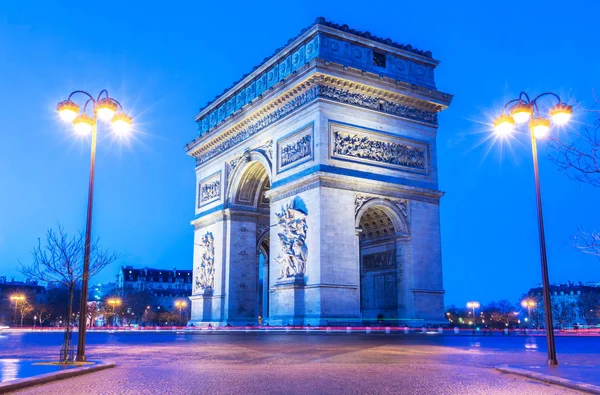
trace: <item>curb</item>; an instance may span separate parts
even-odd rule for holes
[[[47,373],[40,375],[16,380],[8,381],[4,383],[0,383],[0,394],[6,393],[50,382],[74,377],[110,368],[116,367],[116,363],[104,363],[100,364],[69,369],[63,371]]]
[[[587,393],[600,395],[600,386],[585,383],[553,376],[530,371],[523,369],[509,367],[506,365],[495,366],[495,369],[503,373],[513,374],[526,377],[531,379],[564,387],[580,391]]]

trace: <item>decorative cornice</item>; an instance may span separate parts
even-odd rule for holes
[[[414,48],[410,45],[406,45],[400,44],[396,42],[389,38],[383,38],[372,35],[369,31],[365,32],[357,30],[350,28],[345,24],[340,25],[326,20],[322,17],[318,17],[315,21],[315,24],[319,24],[330,27],[334,29],[349,33],[384,44],[406,51],[428,58],[433,58],[431,51],[425,51]]]
[[[286,92],[258,111],[232,127],[218,134],[201,146],[199,141],[195,141],[187,145],[188,153],[196,158],[197,165],[202,164],[219,155],[229,149],[236,146],[262,130],[304,106],[318,99],[324,99],[340,103],[351,105],[400,117],[432,126],[437,126],[437,112],[442,108],[438,105],[406,99],[405,96],[355,83],[342,83],[343,80],[321,75],[316,75]],[[418,105],[427,109],[416,107]]]
[[[443,193],[439,191],[435,190],[405,186],[396,184],[387,184],[377,181],[372,183],[367,180],[354,181],[352,178],[321,172],[316,172],[293,182],[295,183],[286,184],[266,192],[267,198],[273,203],[311,189],[318,187],[324,187],[352,191],[360,194],[379,197],[398,202],[410,200],[420,201],[437,204]]]
[[[365,32],[353,29],[344,24],[340,25],[327,20],[322,17],[317,17],[315,22],[304,28],[295,36],[289,39],[285,46],[276,49],[272,55],[264,58],[261,63],[253,67],[251,73],[247,73],[228,87],[220,94],[216,95],[214,99],[208,102],[201,110],[208,107],[241,82],[253,72],[257,70],[274,58],[288,46],[317,25],[326,26],[330,28],[344,33],[353,35],[387,45],[394,48],[421,56],[425,58],[432,59],[431,51],[424,51],[414,48],[410,45],[404,45],[396,42],[389,38],[383,38],[372,35],[369,31]]]

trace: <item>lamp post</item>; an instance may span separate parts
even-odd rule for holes
[[[536,140],[544,138],[548,135],[551,124],[563,125],[568,122],[574,109],[563,102],[558,95],[550,92],[543,93],[531,100],[526,92],[521,92],[517,99],[510,100],[504,105],[502,115],[495,120],[494,127],[497,134],[501,136],[506,136],[514,130],[515,124],[523,124],[529,122],[529,126],[531,137],[536,197],[541,264],[546,333],[548,346],[548,365],[558,365],[556,354],[553,326],[550,293],[550,285],[548,275],[547,259],[540,186],[537,149]],[[552,98],[557,101],[548,111],[549,119],[540,111],[542,98]]]
[[[115,318],[114,320],[115,312],[115,306],[119,306],[121,304],[121,300],[118,298],[111,298],[113,299],[108,299],[107,302],[112,308],[112,313],[113,317],[112,322],[112,326],[114,326],[114,324]]]
[[[526,299],[521,302],[521,306],[524,308],[526,307],[528,312],[527,317],[530,322],[529,324],[531,328],[530,310],[531,308],[536,306],[536,302],[534,300],[530,299]]]
[[[183,320],[182,313],[182,308],[184,308],[187,306],[187,302],[186,302],[182,300],[179,300],[175,302],[175,306],[179,308],[180,321],[181,320]]]
[[[480,307],[480,303],[476,301],[472,301],[467,303],[467,307],[472,310],[473,318],[473,322],[475,326],[476,324],[475,309],[479,308]]]
[[[10,300],[13,301],[15,310],[14,311],[14,321],[16,327],[16,322],[18,305],[20,301],[25,301],[25,296],[20,294],[16,295],[14,295],[10,296]]]
[[[76,360],[82,362],[86,361],[85,352],[85,341],[89,274],[93,200],[95,165],[97,125],[97,120],[111,121],[115,133],[123,135],[129,132],[132,122],[132,118],[125,114],[120,103],[109,96],[107,90],[102,90],[96,98],[84,91],[78,90],[71,93],[66,100],[58,103],[57,110],[62,120],[73,123],[74,130],[81,135],[91,135],[91,153],[86,226],[81,296],[78,341]],[[86,100],[80,113],[80,106],[70,99],[76,94],[84,96]],[[93,114],[92,118],[85,113],[89,105]]]

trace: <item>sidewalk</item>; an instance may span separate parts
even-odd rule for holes
[[[600,365],[573,365],[566,364],[555,367],[544,365],[505,365],[497,366],[496,369],[504,373],[514,374],[530,378],[536,380],[561,386],[593,394],[600,394]]]

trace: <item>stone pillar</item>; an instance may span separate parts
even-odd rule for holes
[[[299,275],[294,277],[279,280],[273,285],[271,296],[271,300],[273,307],[271,316],[269,321],[276,325],[303,325],[305,317],[305,281],[304,276]]]
[[[269,299],[270,295],[269,290],[269,265],[268,261],[265,261],[262,268],[263,274],[263,278],[262,301],[262,316],[263,324],[268,321],[269,315]]]
[[[227,243],[224,231],[224,222],[219,220],[219,214],[213,218],[209,218],[204,222],[195,222],[193,271],[192,286],[192,296],[188,297],[192,301],[190,323],[196,326],[200,325],[217,324],[223,320],[223,302],[225,294],[225,289],[223,280],[225,271],[224,260],[224,248]],[[213,268],[208,272],[202,273],[203,268]],[[203,280],[206,284],[200,284]]]
[[[396,268],[397,278],[398,308],[398,317],[399,325],[405,325],[410,323],[414,317],[412,305],[412,298],[409,299],[407,283],[407,279],[410,278],[410,237],[405,234],[399,234],[396,239],[396,260],[397,264]]]
[[[252,213],[236,212],[230,212],[226,221],[228,245],[226,251],[226,272],[225,279],[226,289],[224,322],[233,326],[255,324],[257,320],[257,313],[256,309],[258,298],[257,290],[258,278],[258,256],[256,244],[257,222],[256,215]]]

